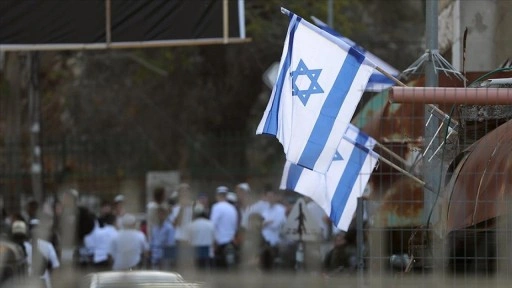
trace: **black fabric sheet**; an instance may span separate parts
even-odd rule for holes
[[[223,38],[223,1],[219,0],[177,0],[167,1],[163,0],[151,1],[138,1],[112,0],[112,41],[114,42],[180,39]],[[239,37],[238,1],[234,0],[229,0],[229,33],[230,37]]]
[[[105,42],[105,4],[104,0],[69,1],[55,0],[0,0],[0,44],[45,44],[68,43],[94,43]]]
[[[106,42],[106,9],[105,0],[0,0],[0,44],[74,44],[79,43],[90,44]],[[223,1],[219,0],[111,0],[111,42],[139,42],[157,40],[183,40],[207,38],[223,38]],[[238,0],[229,0],[229,37],[240,38],[239,28],[238,7]]]

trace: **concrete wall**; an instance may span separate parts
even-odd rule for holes
[[[440,4],[439,31],[439,46],[441,51],[452,48],[452,63],[455,68],[461,70],[462,64],[463,35],[466,27],[468,28],[466,59],[465,68],[467,72],[476,71],[486,71],[494,69],[501,65],[506,59],[512,56],[512,28],[512,17],[506,17],[508,12],[512,11],[512,1],[488,0],[442,0]]]
[[[495,50],[496,59],[495,60],[497,65],[501,65],[504,61],[508,59],[512,59],[512,18],[510,14],[512,11],[512,1],[503,1],[498,1],[497,13],[495,17],[497,26],[495,30],[495,36],[494,41],[496,49]]]

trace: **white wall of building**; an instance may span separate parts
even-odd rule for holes
[[[452,64],[457,70],[462,70],[462,61],[463,39],[464,29],[468,28],[465,71],[488,71],[496,68],[502,64],[506,59],[512,56],[512,28],[512,18],[506,16],[512,9],[512,1],[490,0],[454,0],[441,6],[442,9],[439,14],[439,46],[441,51],[448,49],[452,49]]]

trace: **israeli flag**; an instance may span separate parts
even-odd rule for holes
[[[255,134],[269,134],[275,136],[282,144],[287,160],[304,167],[322,173],[327,172],[339,144],[360,100],[362,94],[375,65],[356,50],[346,43],[295,15],[292,15],[286,38],[279,68],[278,78],[263,116]]]
[[[329,33],[339,38],[364,55],[379,67],[394,77],[398,77],[401,72],[389,64],[363,48],[349,38],[343,36],[336,31],[325,23],[312,15],[313,22],[319,27]],[[378,71],[374,71],[371,76],[365,89],[365,91],[370,92],[380,92],[383,90],[387,89],[395,84],[394,81]]]
[[[342,230],[347,231],[357,207],[357,198],[362,196],[365,188],[374,169],[378,161],[379,155],[372,150],[377,141],[360,131],[357,127],[350,124],[348,127],[330,167],[326,174],[322,174],[305,168],[287,161],[284,168],[280,188],[294,191],[310,197],[325,211],[337,228]]]

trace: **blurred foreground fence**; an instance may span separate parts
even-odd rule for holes
[[[512,180],[512,124],[508,107],[460,107],[453,115],[467,115],[460,121],[462,129],[448,136],[448,130],[439,129],[438,140],[444,146],[431,148],[438,151],[431,159],[424,159],[424,105],[404,104],[388,104],[385,94],[377,94],[360,112],[361,117],[357,119],[358,126],[402,159],[397,165],[420,178],[425,172],[434,173],[440,180],[440,187],[431,187],[432,191],[426,191],[424,187],[385,163],[379,164],[364,192],[365,214],[363,230],[364,242],[358,246],[364,258],[364,267],[359,267],[365,275],[393,274],[443,275],[449,278],[463,276],[508,277],[512,269],[510,244],[512,240],[510,200]],[[263,136],[256,137],[251,133],[241,132],[232,134],[190,136],[184,148],[172,155],[159,154],[154,144],[145,139],[137,138],[65,139],[61,141],[43,142],[44,188],[48,196],[62,188],[73,186],[85,194],[109,200],[117,194],[130,190],[135,191],[132,201],[138,205],[134,209],[143,212],[147,200],[144,182],[147,172],[158,170],[178,170],[182,181],[190,182],[194,194],[207,193],[212,201],[215,186],[223,184],[231,187],[240,182],[249,182],[255,191],[261,191],[266,184],[279,185],[283,163],[282,147],[277,141]],[[0,187],[5,208],[12,212],[22,208],[23,197],[29,197],[31,189],[29,148],[26,143],[0,145]],[[321,255],[306,259],[306,269],[319,273]],[[440,168],[434,171],[424,171],[423,161],[434,161]],[[386,150],[377,150],[381,156],[391,159]],[[293,197],[285,198],[285,204],[292,204]]]

